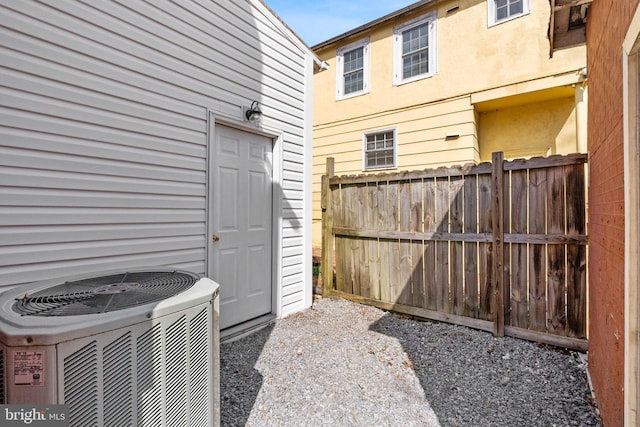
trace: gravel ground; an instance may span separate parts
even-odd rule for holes
[[[226,426],[410,426],[601,426],[587,383],[585,368],[577,354],[511,338],[496,339],[489,333],[452,325],[416,321],[371,307],[333,298],[318,300],[310,309],[283,319],[247,337],[221,345],[221,425]]]

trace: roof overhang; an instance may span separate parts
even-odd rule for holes
[[[549,27],[550,53],[551,58],[556,50],[584,44],[586,41],[586,25],[588,10],[592,0],[550,0],[551,11],[551,15]]]
[[[417,2],[391,13],[355,28],[311,47],[314,52],[316,52],[333,44],[339,41],[351,38],[364,31],[368,30],[381,24],[412,12],[428,5],[434,5],[442,2],[446,0],[422,0]]]
[[[543,102],[563,98],[575,96],[575,86],[584,82],[585,78],[580,69],[569,72],[550,76],[472,93],[471,96],[471,102],[477,112],[486,112],[515,107],[526,104]]]

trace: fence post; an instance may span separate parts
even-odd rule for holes
[[[322,296],[329,296],[333,290],[333,259],[334,253],[333,248],[334,244],[333,229],[333,216],[332,195],[329,183],[330,178],[334,176],[334,158],[328,156],[326,166],[326,174],[321,177],[321,199],[322,221],[322,247],[321,270],[323,287],[322,292]]]
[[[494,336],[500,337],[504,337],[505,331],[504,292],[505,287],[504,278],[504,168],[504,152],[493,152],[492,157],[492,208],[493,224],[492,229],[493,251],[492,264],[494,283],[493,289],[494,305]]]

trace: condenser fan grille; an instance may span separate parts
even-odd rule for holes
[[[175,295],[193,286],[199,277],[193,273],[182,271],[146,271],[142,272],[126,272],[86,278],[65,282],[17,299],[13,306],[14,310],[22,315],[37,316],[67,316],[102,313],[120,310],[159,301]]]

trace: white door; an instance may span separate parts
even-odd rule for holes
[[[224,329],[272,312],[272,140],[266,137],[223,126],[215,125],[214,145],[211,149],[213,156],[213,193],[211,197],[213,218],[212,235],[212,270],[209,274],[211,278],[220,284],[220,328]]]

